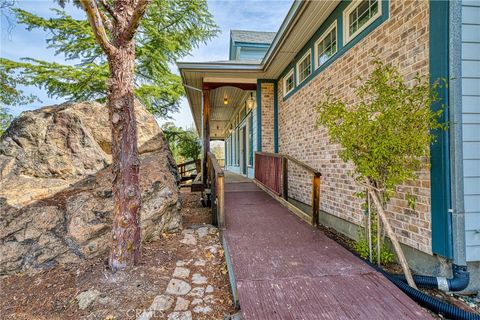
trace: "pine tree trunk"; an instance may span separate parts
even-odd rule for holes
[[[140,163],[138,154],[136,126],[134,108],[134,76],[135,42],[132,40],[119,46],[115,53],[108,57],[110,69],[110,77],[108,85],[108,105],[112,137],[112,171],[113,177],[112,186],[114,205],[112,233],[112,245],[109,262],[110,267],[113,271],[122,270],[139,263],[141,250],[140,229],[140,213],[141,197],[139,173],[139,167]]]

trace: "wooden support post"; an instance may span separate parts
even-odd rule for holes
[[[282,185],[283,183],[282,191],[283,197],[287,202],[288,200],[288,160],[286,157],[282,157]]]
[[[319,221],[320,197],[320,175],[318,174],[314,174],[312,181],[312,225],[314,226],[318,226]]]
[[[205,187],[207,187],[208,171],[207,165],[208,153],[210,150],[210,94],[209,89],[203,89],[203,160],[202,173],[203,183]]]
[[[217,202],[218,222],[218,227],[221,229],[225,228],[225,221],[224,200],[224,176],[220,174],[217,178]]]

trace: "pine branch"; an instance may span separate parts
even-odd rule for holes
[[[109,55],[113,53],[116,49],[111,43],[106,32],[101,15],[95,0],[80,0],[80,4],[81,3],[86,13],[94,34],[97,41],[104,51]]]

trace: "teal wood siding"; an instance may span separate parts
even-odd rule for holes
[[[467,261],[480,261],[480,146],[480,1],[470,1],[462,0],[462,90],[463,146],[464,184],[464,193],[466,240],[466,257]]]
[[[239,60],[247,60],[245,61],[252,60],[262,60],[265,55],[268,49],[268,46],[264,47],[260,47],[258,48],[252,47],[241,47],[240,49],[239,56]]]

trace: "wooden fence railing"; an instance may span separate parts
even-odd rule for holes
[[[225,227],[225,215],[224,184],[225,186],[224,172],[222,168],[219,164],[214,154],[209,151],[207,162],[207,173],[208,171],[207,180],[208,178],[207,184],[210,188],[210,200],[213,216],[213,223],[221,229]]]
[[[298,160],[288,155],[262,152],[255,152],[255,179],[270,190],[275,193],[282,196],[287,202],[289,198],[288,193],[288,179],[289,167],[288,163],[291,162],[304,169],[312,175],[312,214],[311,221],[312,225],[317,226],[319,222],[320,200],[320,181],[321,173],[317,170]]]
[[[283,194],[282,193],[282,167],[283,157],[278,154],[267,153],[261,152],[255,152],[255,179],[257,180],[274,192],[279,195]]]
[[[193,180],[197,175],[199,171],[200,165],[200,160],[194,160],[183,163],[181,163],[177,165],[180,176],[182,181]]]

